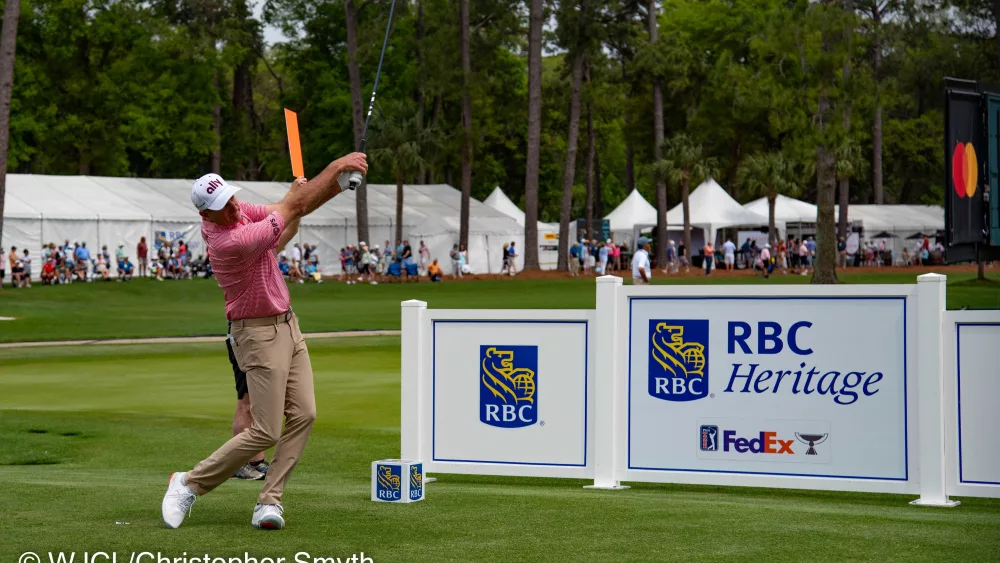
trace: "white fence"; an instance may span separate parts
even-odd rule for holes
[[[438,310],[416,300],[403,303],[401,457],[424,460],[426,472],[580,478],[593,479],[595,488],[617,488],[628,481],[751,486],[919,494],[918,504],[954,506],[948,495],[1000,497],[1000,371],[996,366],[1000,344],[1000,312],[945,312],[945,277],[929,273],[912,285],[796,286],[623,286],[620,277],[598,278],[596,310]]]

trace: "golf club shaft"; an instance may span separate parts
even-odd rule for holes
[[[373,88],[373,90],[360,143],[358,148],[358,152],[364,152],[366,143],[367,133],[375,101],[379,80],[391,26],[395,3],[395,0],[392,0],[382,49]],[[349,183],[350,189],[355,189],[362,184],[362,176],[360,172],[355,171],[350,174]]]

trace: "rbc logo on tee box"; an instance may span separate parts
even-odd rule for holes
[[[656,398],[669,401],[688,401],[700,399],[708,395],[709,365],[709,320],[663,320],[651,319],[649,323],[650,348],[648,390],[649,394]]]
[[[393,459],[372,462],[372,501],[384,502],[407,503],[423,500],[424,496],[422,462]]]
[[[491,426],[506,428],[518,428],[534,424],[538,421],[536,388],[537,382],[538,346],[508,346],[482,345],[480,352],[480,421]]]

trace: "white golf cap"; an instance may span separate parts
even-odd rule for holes
[[[229,200],[240,188],[227,183],[218,174],[206,174],[194,182],[191,194],[191,201],[198,211],[208,210],[219,210],[223,208]]]

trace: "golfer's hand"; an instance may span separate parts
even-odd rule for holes
[[[337,166],[340,173],[359,171],[362,175],[366,175],[368,168],[367,157],[364,153],[354,152],[356,153],[351,153],[339,159],[334,162]]]
[[[293,182],[290,188],[290,191],[295,191],[303,185],[309,181],[304,177],[297,177]]]

